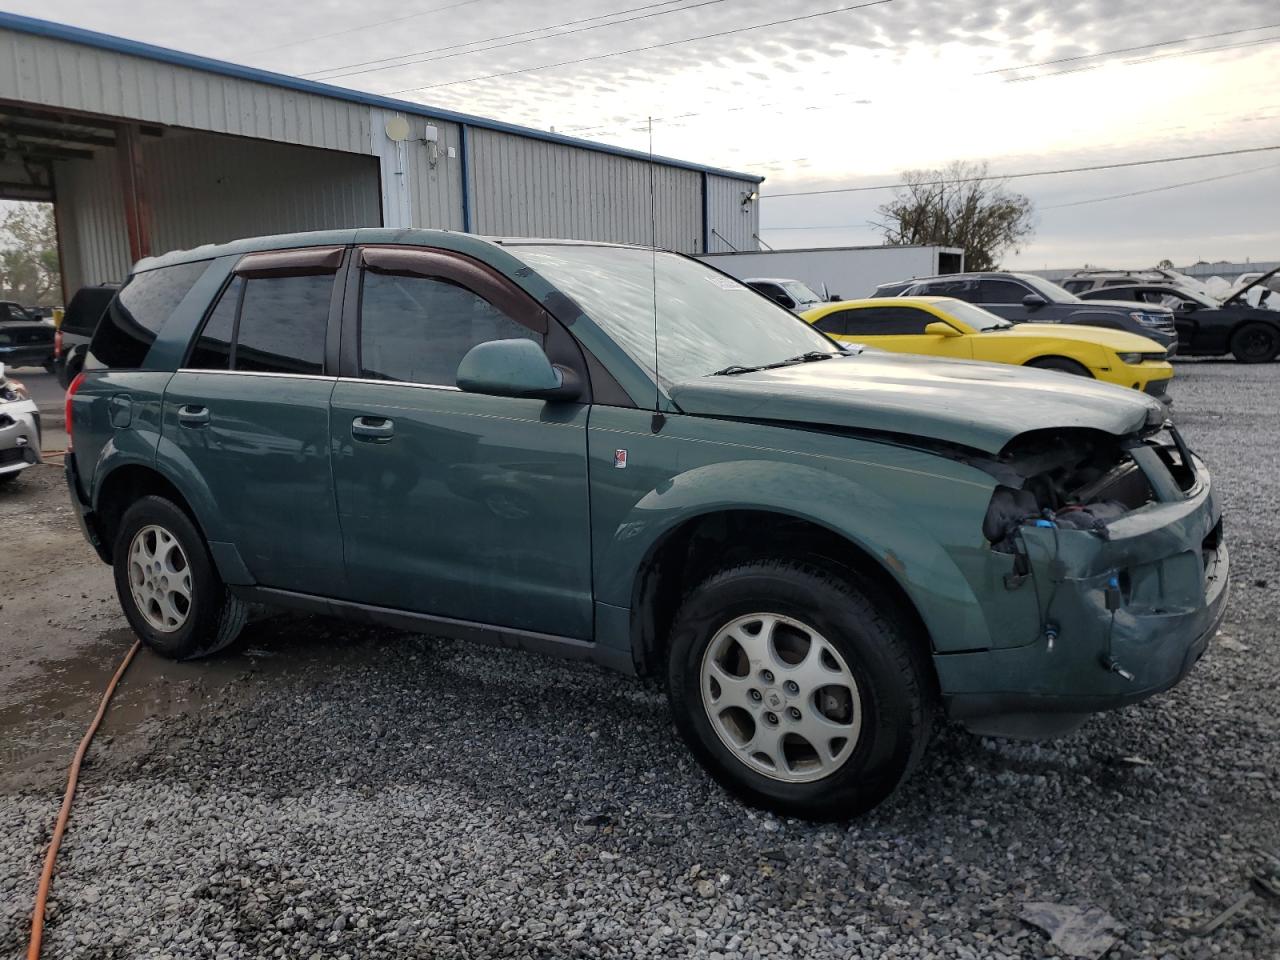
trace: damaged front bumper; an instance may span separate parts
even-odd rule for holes
[[[1106,539],[1086,530],[1030,525],[1022,529],[1032,576],[1014,588],[1035,590],[1043,621],[1036,641],[1021,646],[936,656],[935,662],[949,715],[979,733],[1036,738],[1063,733],[1092,713],[1136,703],[1178,684],[1204,653],[1224,614],[1228,595],[1229,555],[1223,539],[1221,510],[1204,463],[1187,453],[1195,477],[1186,490],[1180,489],[1153,453],[1140,451],[1136,457],[1160,493],[1160,501],[1107,523]]]
[[[17,473],[41,461],[41,431],[40,416],[36,403],[30,400],[21,399],[16,401],[0,403],[0,477]]]

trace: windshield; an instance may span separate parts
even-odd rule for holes
[[[1044,296],[1051,302],[1063,302],[1074,303],[1081,302],[1079,298],[1061,286],[1052,282],[1036,276],[1026,275],[1020,275],[1019,279],[1031,286]]]
[[[663,385],[703,376],[730,367],[759,367],[813,352],[840,356],[843,351],[803,320],[735,280],[696,261],[675,254],[631,248],[579,245],[529,245],[508,248],[571,298],[650,375],[655,376],[655,297],[657,302],[657,379]]]
[[[1011,322],[992,313],[982,308],[958,299],[949,299],[938,304],[942,310],[979,331],[985,331],[999,329],[1004,329],[1014,326]]]
[[[790,297],[799,304],[810,303],[819,303],[823,302],[820,296],[803,282],[797,281],[785,281],[780,284]]]

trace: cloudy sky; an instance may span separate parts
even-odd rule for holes
[[[1280,145],[1280,6],[1273,0],[1193,4],[1180,0],[1090,0],[998,3],[987,0],[883,0],[854,8],[852,0],[379,0],[267,4],[230,0],[175,4],[170,0],[7,0],[6,9],[252,65],[640,149],[649,147],[645,118],[654,117],[653,148],[658,153],[766,175],[761,204],[762,238],[775,247],[876,243],[875,207],[891,194],[876,190],[783,198],[779,193],[895,184],[904,170],[935,167],[953,160],[987,161],[993,173],[1022,173]],[[1007,264],[1029,268],[1094,264],[1141,267],[1167,257],[1180,264],[1201,259],[1280,259],[1280,149],[1095,172],[1033,177],[1011,182],[1037,204],[1037,235]]]

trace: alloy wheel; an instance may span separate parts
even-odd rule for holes
[[[720,740],[744,765],[765,776],[788,783],[812,782],[831,775],[850,757],[858,741],[862,723],[862,705],[856,681],[843,657],[817,630],[795,619],[772,613],[758,613],[736,618],[718,630],[703,655],[699,687],[706,715]]]
[[[186,622],[191,611],[192,579],[187,558],[178,540],[162,526],[150,524],[140,528],[131,541],[128,553],[128,574],[131,593],[136,607],[150,626],[160,632],[171,633],[180,629]]]

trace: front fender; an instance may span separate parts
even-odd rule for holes
[[[773,460],[735,460],[701,466],[675,476],[643,496],[617,526],[608,542],[601,545],[596,584],[598,600],[622,607],[631,606],[633,590],[649,559],[675,529],[699,517],[728,510],[757,510],[790,516],[822,526],[872,556],[903,589],[924,621],[937,651],[988,647],[990,639],[981,608],[967,580],[939,541],[900,506],[863,484],[814,466]],[[901,484],[939,488],[938,478],[904,469],[897,478]]]

